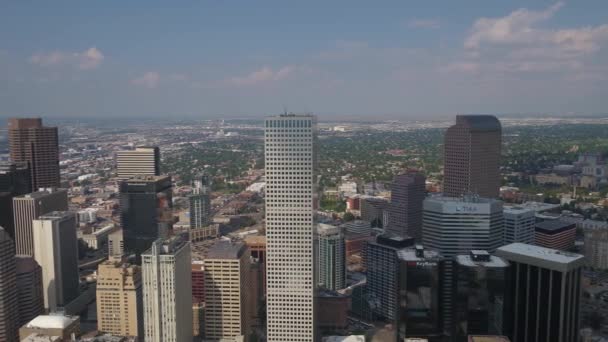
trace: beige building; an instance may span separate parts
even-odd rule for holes
[[[160,152],[158,147],[138,147],[134,150],[125,150],[116,152],[117,174],[119,179],[128,179],[137,175],[147,175],[156,176],[160,175]]]
[[[219,241],[208,250],[207,257],[204,261],[205,267],[205,306],[204,329],[206,341],[218,341],[236,337],[242,335],[249,336],[251,327],[250,320],[252,316],[251,310],[254,306],[252,302],[254,295],[250,286],[249,276],[250,264],[250,252],[245,244],[226,241]]]
[[[67,316],[59,314],[51,314],[49,315],[42,315],[38,316],[19,329],[19,336],[21,341],[26,340],[30,335],[60,338],[50,341],[72,341],[72,336],[79,337],[80,333],[80,318],[77,316]]]
[[[122,336],[129,336],[138,337],[143,336],[143,327],[142,282],[141,271],[138,266],[126,264],[116,261],[107,261],[99,265],[98,269],[96,295],[97,301],[97,310],[98,330],[102,332]]]

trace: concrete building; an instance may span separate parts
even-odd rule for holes
[[[324,224],[318,224],[317,230],[318,244],[318,252],[319,254],[317,259],[318,265],[319,285],[330,290],[339,290],[346,287],[345,242],[344,235],[340,227]]]
[[[258,235],[256,236],[248,236],[244,238],[244,243],[248,246],[251,253],[252,258],[256,261],[258,265],[257,269],[259,273],[260,285],[260,291],[257,295],[261,298],[266,298],[267,280],[266,251],[266,236],[262,235]]]
[[[4,229],[0,226],[0,341],[15,341],[18,336],[19,321],[18,292],[16,286],[16,267],[13,241]]]
[[[414,242],[414,238],[406,238],[398,236],[386,235],[379,235],[374,242],[368,242],[365,253],[365,263],[367,270],[367,291],[369,305],[373,312],[381,319],[392,321],[396,320],[398,301],[397,303],[399,262],[398,253],[401,249],[412,246]]]
[[[364,196],[360,196],[361,219],[365,221],[370,222],[371,227],[377,227],[382,228],[388,223],[386,219],[388,211],[389,206],[389,202],[386,198],[378,197]]]
[[[530,208],[526,208],[518,206],[511,206],[507,207],[505,206],[503,210],[504,216],[504,240],[503,244],[508,244],[518,242],[530,244],[534,244],[535,234],[535,225],[536,219],[535,217],[536,211]]]
[[[13,162],[23,162],[27,163],[31,174],[31,189],[35,189],[60,186],[60,177],[58,135],[57,127],[47,127],[42,125],[42,119],[38,118],[10,118],[8,121],[8,130],[10,157]]]
[[[152,147],[137,147],[133,150],[122,150],[116,152],[117,176],[118,179],[125,180],[139,175],[146,176],[160,176],[160,151],[158,147],[154,146]]]
[[[389,220],[388,224],[385,228],[386,231],[395,235],[412,237],[419,241],[422,237],[423,202],[426,195],[425,183],[426,179],[421,173],[412,171],[395,176],[393,180],[391,192],[391,200],[389,206]]]
[[[108,235],[108,256],[117,259],[115,258],[121,259],[124,255],[124,238],[122,228],[114,231]]]
[[[168,233],[172,228],[173,217],[172,212],[173,205],[172,200],[172,181],[170,176],[136,176],[120,183],[120,199],[121,221],[124,237],[124,248],[126,253],[135,255],[138,262],[140,255],[151,247],[153,241],[160,238],[166,238]]]
[[[455,327],[454,338],[456,342],[467,342],[468,335],[500,335],[504,333],[503,320],[505,302],[506,286],[508,278],[508,269],[509,263],[499,257],[492,256],[485,251],[473,250],[467,255],[458,255],[455,259],[456,270],[455,275]]]
[[[190,220],[190,229],[196,229],[206,227],[212,223],[210,194],[211,186],[211,179],[208,175],[203,174],[197,175],[193,183],[193,191],[189,198]]]
[[[454,282],[454,271],[453,258],[457,255],[465,254],[472,250],[485,250],[491,253],[501,246],[504,236],[504,223],[502,202],[497,200],[468,195],[459,198],[440,196],[428,197],[424,202],[423,235],[423,243],[425,247],[438,251],[445,259],[442,283],[442,319],[444,323],[444,329],[449,333],[453,332]]]
[[[320,289],[317,294],[317,304],[319,308],[323,308],[318,313],[317,325],[322,335],[326,335],[328,333],[347,330],[349,325],[349,315],[348,315],[351,305],[351,296],[349,295],[325,289]]]
[[[30,256],[22,255],[15,255],[16,265],[16,283],[19,312],[19,322],[18,327],[22,326],[36,317],[44,313],[44,300],[42,284],[42,270],[38,263]]]
[[[506,285],[512,299],[506,303],[506,311],[505,321],[507,336],[513,341],[535,341],[578,342],[580,314],[581,272],[585,262],[582,255],[527,244],[516,243],[498,248],[495,255],[510,262],[510,271],[512,275]]]
[[[144,313],[144,336],[146,342],[172,342],[191,341],[193,333],[191,269],[190,243],[174,237],[168,240],[159,239],[153,242],[151,248],[142,254],[143,301]]]
[[[555,220],[549,220],[536,223],[535,230],[535,244],[539,246],[554,249],[566,250],[574,247],[574,244],[576,236],[576,224],[557,219]]]
[[[74,213],[66,211],[62,212],[58,211],[46,214],[33,221],[34,253],[36,262],[42,267],[42,272],[44,303],[45,308],[51,312],[67,305],[79,295],[78,246],[76,228],[76,217]]]
[[[347,234],[348,233],[349,233],[353,235],[357,235],[370,236],[371,234],[372,229],[370,223],[371,222],[360,220],[354,220],[349,222],[345,222],[342,226]]]
[[[441,318],[441,284],[443,265],[443,259],[438,252],[426,249],[421,245],[417,245],[413,248],[402,249],[397,253],[399,258],[397,312],[396,320],[397,340],[402,341],[407,338],[416,337],[423,337],[429,341],[440,341],[444,335],[443,326]]]
[[[97,318],[97,330],[104,333],[108,333],[121,336],[126,336],[144,338],[143,327],[144,322],[143,313],[143,297],[141,269],[135,265],[131,265],[117,261],[106,261],[98,266],[96,294]]]
[[[239,336],[249,336],[251,332],[251,319],[254,306],[253,300],[255,296],[250,279],[250,253],[246,245],[242,243],[235,243],[228,241],[219,241],[209,248],[207,255],[204,261],[205,269],[205,308],[204,329],[206,341],[220,341],[227,338],[233,338]]]
[[[468,194],[473,194],[489,198],[498,198],[501,181],[500,171],[501,143],[501,123],[496,117],[489,115],[457,115],[455,124],[447,129],[444,140],[444,176],[443,191],[446,196],[457,197]]]
[[[25,340],[28,336],[35,335],[43,336],[53,338],[60,338],[50,341],[60,341],[62,342],[73,341],[73,337],[75,338],[80,336],[80,318],[77,316],[67,316],[55,313],[54,314],[44,315],[40,315],[35,318],[19,329],[19,336],[21,341]]]
[[[68,204],[67,191],[63,189],[59,189],[47,188],[28,194],[13,198],[13,207],[15,227],[15,241],[17,254],[34,256],[34,244],[32,228],[32,221],[36,219],[40,216],[55,211],[64,211],[68,210]]]
[[[267,342],[301,341],[312,342],[315,337],[314,303],[316,279],[314,279],[315,256],[314,247],[314,212],[317,200],[315,188],[316,180],[316,117],[312,115],[300,115],[287,114],[278,116],[268,117],[265,121],[266,231],[267,241]]]
[[[0,162],[0,224],[11,237],[15,241],[14,225],[13,198],[17,196],[26,194],[31,192],[31,186],[30,171],[26,163],[20,163]]]
[[[608,228],[584,228],[584,249],[587,265],[596,269],[608,269]]]

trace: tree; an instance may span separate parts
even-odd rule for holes
[[[350,212],[346,212],[343,217],[343,219],[345,222],[349,222],[355,220],[355,216]]]

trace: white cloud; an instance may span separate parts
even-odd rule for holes
[[[81,52],[53,51],[51,52],[34,54],[29,59],[30,63],[44,67],[63,65],[70,65],[78,68],[82,70],[87,70],[94,69],[100,66],[105,57],[101,51],[95,47],[90,48]]]
[[[161,78],[159,73],[155,71],[149,71],[147,72],[146,72],[141,76],[137,78],[131,80],[131,84],[139,86],[142,86],[150,89],[155,88],[159,85],[160,81]]]
[[[413,19],[408,22],[408,27],[413,28],[434,29],[439,29],[441,26],[440,21],[436,19]]]
[[[189,80],[189,77],[187,75],[178,73],[175,73],[171,74],[167,77],[172,81],[177,81],[182,82],[180,81],[185,81]]]
[[[243,77],[233,77],[227,80],[228,85],[241,86],[249,86],[258,84],[263,83],[274,82],[282,80],[286,78],[294,72],[295,68],[292,66],[285,66],[276,70],[266,66],[258,70],[254,71],[247,75]]]

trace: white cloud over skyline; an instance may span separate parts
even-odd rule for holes
[[[95,47],[93,47],[81,52],[72,52],[56,50],[50,52],[33,54],[29,59],[30,63],[40,66],[45,67],[64,65],[70,65],[82,70],[87,70],[94,69],[100,66],[105,57],[101,51]]]

